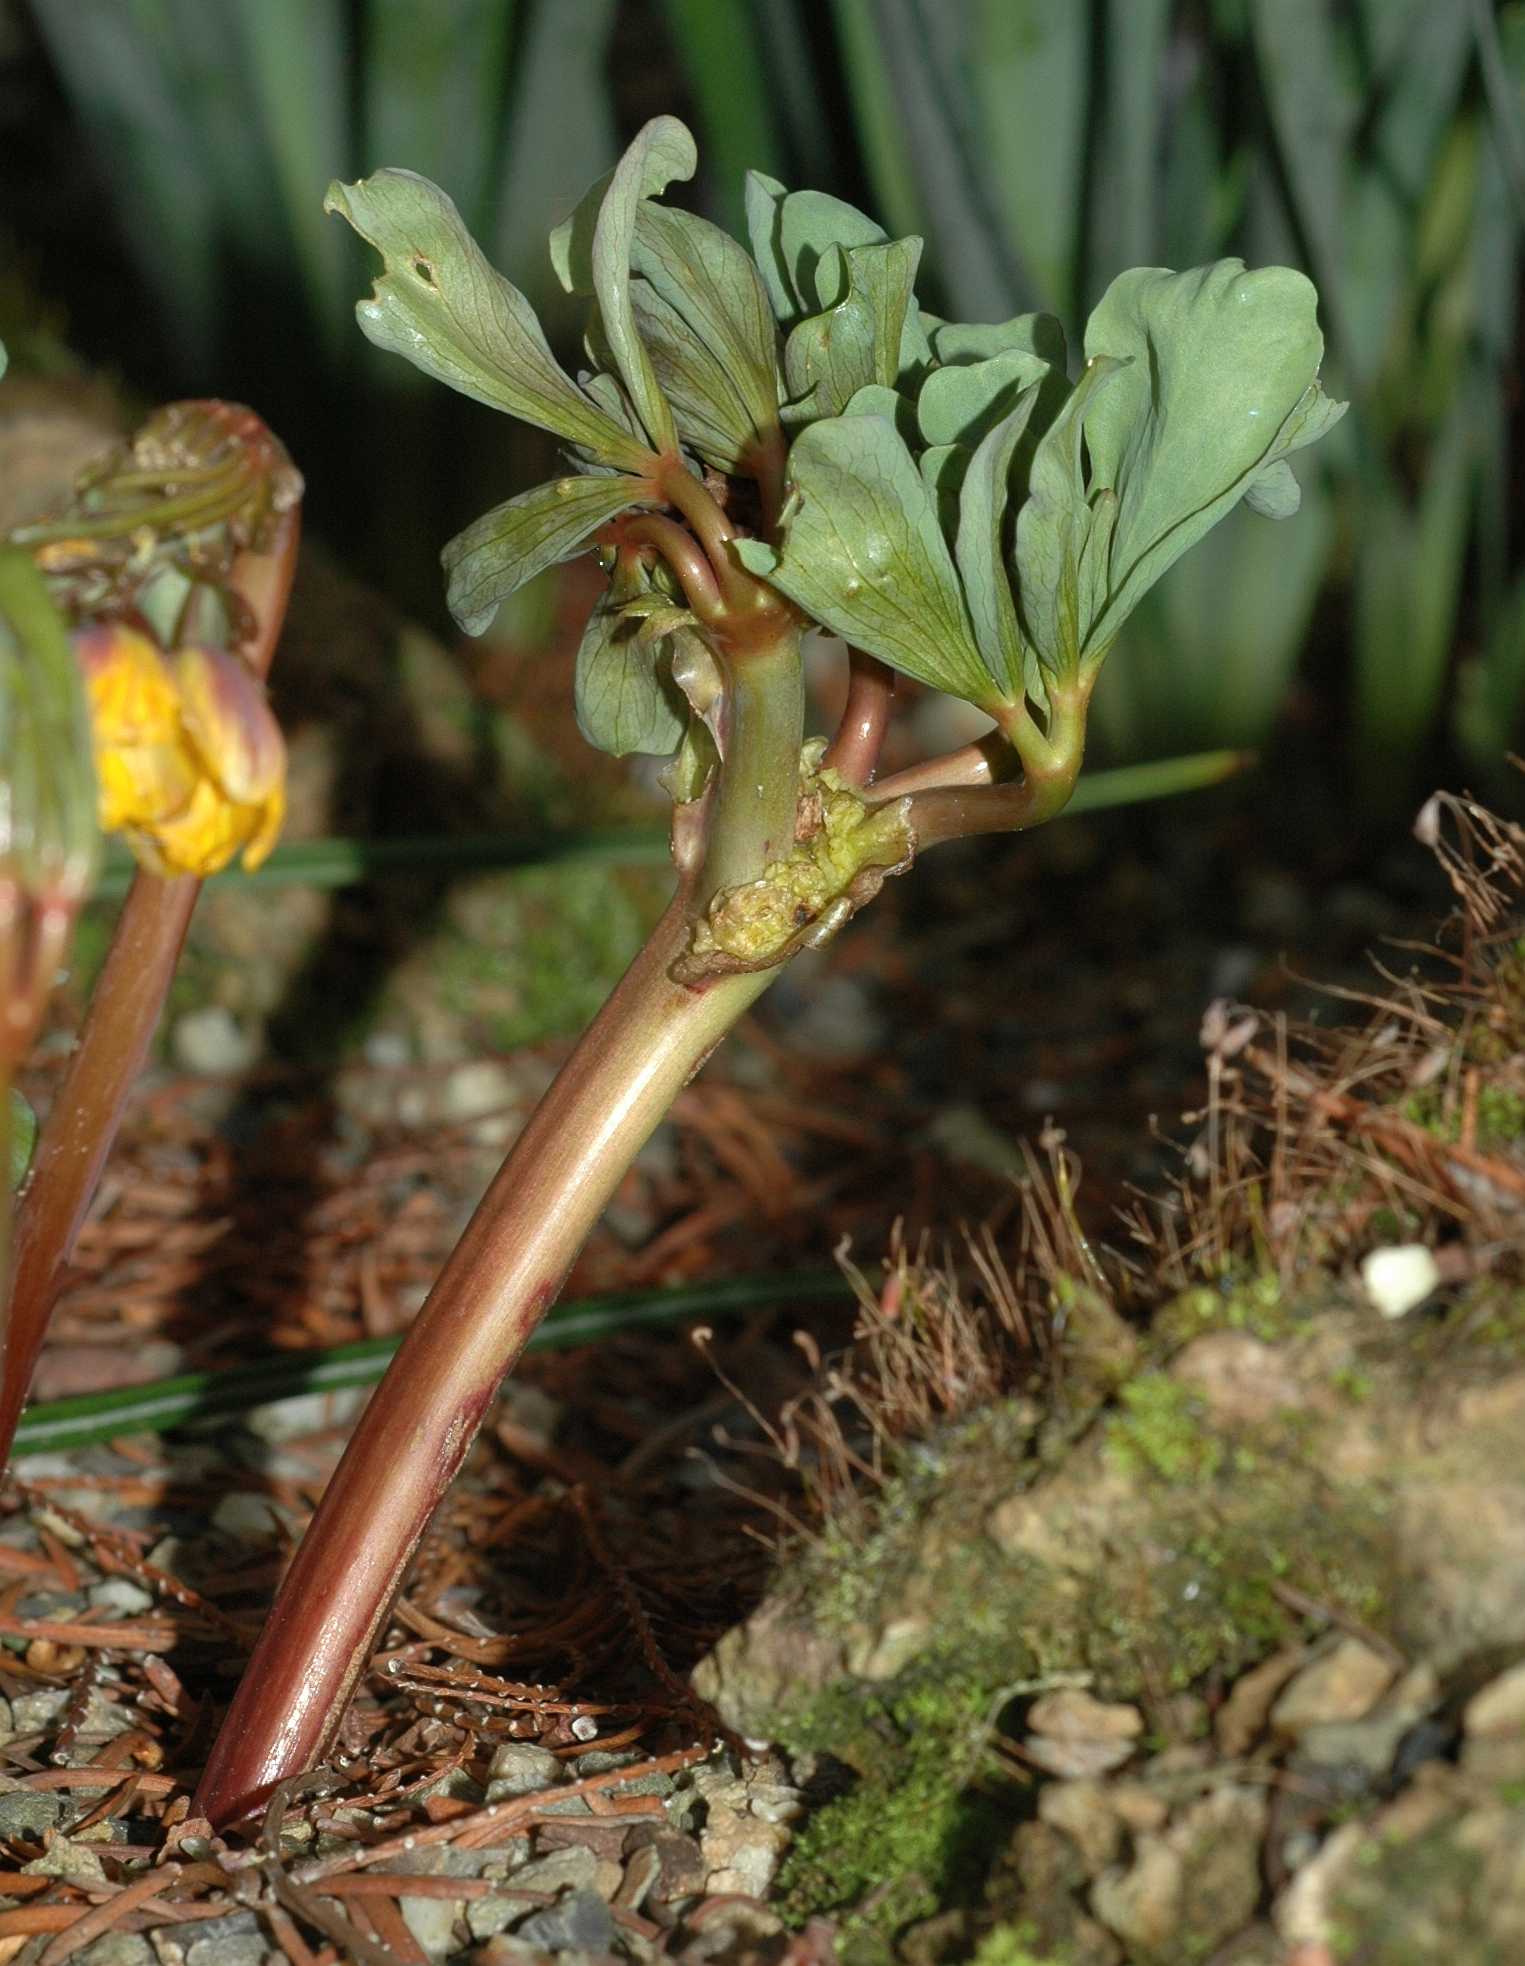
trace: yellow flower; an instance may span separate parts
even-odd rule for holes
[[[245,868],[258,867],[275,843],[284,814],[284,744],[260,684],[241,657],[226,650],[191,645],[167,656],[142,632],[117,622],[85,630],[75,639],[88,686],[102,830],[123,832],[140,864],[161,877],[215,873],[242,849]]]

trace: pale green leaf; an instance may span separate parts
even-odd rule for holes
[[[1041,313],[1025,313],[1000,323],[938,322],[930,331],[931,351],[940,366],[955,366],[981,362],[1009,352],[1023,352],[1063,371],[1067,357],[1063,327],[1055,316]]]
[[[619,373],[642,422],[659,453],[676,448],[677,436],[671,412],[640,339],[629,292],[636,226],[642,202],[658,195],[673,181],[692,178],[697,159],[693,137],[677,118],[662,115],[649,121],[637,135],[614,170],[599,209],[592,244],[593,281],[603,325]]]
[[[915,405],[910,399],[889,387],[877,383],[867,385],[854,393],[841,413],[848,416],[878,416],[890,420],[908,446],[914,448],[919,441]]]
[[[917,417],[922,439],[927,445],[963,444],[971,449],[1005,417],[1028,386],[1041,381],[1051,373],[1049,364],[1034,353],[1011,349],[984,360],[936,369],[924,382],[917,400]]]
[[[972,626],[985,667],[1015,701],[1025,688],[1026,652],[1008,577],[1004,544],[1006,510],[1010,494],[1013,462],[1038,402],[1041,384],[1034,380],[1002,420],[989,430],[973,453],[960,483],[955,555]]]
[[[602,461],[627,470],[641,468],[649,451],[592,405],[558,365],[525,297],[489,265],[443,190],[411,172],[387,169],[357,183],[330,185],[324,209],[341,214],[383,257],[384,267],[371,296],[356,307],[360,325],[370,341],[413,362],[420,370],[466,395],[558,435]]]
[[[1086,356],[1106,356],[1122,364],[1110,386],[1085,413],[1085,436],[1090,464],[1089,490],[1114,490],[1119,503],[1109,556],[1107,609],[1086,634],[1098,647],[1111,639],[1142,593],[1261,479],[1272,506],[1286,502],[1269,467],[1327,430],[1343,409],[1325,399],[1316,382],[1323,348],[1312,284],[1295,270],[1275,266],[1248,273],[1239,260],[1229,259],[1179,274],[1163,269],[1134,269],[1115,280],[1087,323]]]
[[[788,420],[839,415],[857,391],[874,383],[889,387],[900,373],[903,334],[910,309],[922,241],[913,238],[854,247],[831,246],[817,272],[821,285],[841,297],[820,313],[801,322],[789,333],[784,352],[785,375],[790,398]]]
[[[823,420],[808,427],[795,441],[789,457],[794,500],[779,553],[760,541],[741,541],[735,549],[744,564],[770,581],[823,626],[917,680],[980,703],[999,697],[1001,689],[982,664],[937,510],[906,445],[886,419],[858,416]]]
[[[789,194],[781,182],[755,169],[745,174],[744,197],[751,254],[757,266],[776,322],[789,323],[804,311],[793,287],[780,236],[782,204]]]
[[[687,322],[665,298],[641,280],[631,282],[630,299],[639,332],[657,382],[672,408],[681,438],[709,464],[726,473],[741,474],[749,458],[755,457],[760,438],[756,422],[730,371],[693,332]]]
[[[673,307],[724,369],[745,406],[760,439],[777,426],[779,394],[777,331],[763,281],[745,250],[718,227],[697,216],[646,201],[641,207],[635,234],[633,269]]]
[[[585,739],[597,749],[619,757],[633,753],[665,755],[673,752],[682,740],[689,721],[688,707],[665,671],[669,655],[669,643],[651,644],[640,640],[640,618],[626,616],[615,599],[606,593],[594,607],[578,651],[575,673],[576,720]]]
[[[577,475],[545,483],[489,511],[449,542],[441,555],[447,578],[447,604],[464,632],[477,635],[488,627],[504,600],[546,567],[573,556],[600,526],[633,504],[653,501],[651,487],[643,481],[623,476]]]
[[[1086,419],[1107,391],[1114,387],[1123,364],[1098,357],[1091,361],[1035,448],[1028,478],[1028,495],[1018,512],[1015,533],[1019,607],[1027,638],[1049,672],[1062,677],[1074,673],[1095,617],[1096,604],[1087,605],[1081,586],[1081,560],[1091,533],[1092,511],[1084,470]],[[1086,585],[1094,595],[1095,575]]]
[[[822,262],[833,258],[833,250],[887,243],[888,236],[883,227],[847,202],[821,191],[807,190],[785,194],[779,205],[776,223],[777,250],[789,291],[796,297],[798,313],[809,314],[833,307],[844,298],[845,277],[831,266],[823,270]]]

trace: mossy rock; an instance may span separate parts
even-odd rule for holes
[[[791,1912],[840,1911],[875,1874],[912,1880],[870,1933],[859,1932],[854,1956],[871,1959],[891,1927],[967,1900],[990,1807],[973,1782],[992,1728],[1034,1684],[1056,1674],[1085,1674],[1098,1698],[1138,1702],[1152,1727],[1173,1696],[1200,1684],[1220,1685],[1279,1648],[1335,1623],[1369,1629],[1444,1673],[1485,1649],[1525,1644],[1525,1362],[1502,1361],[1474,1295],[1441,1319],[1392,1325],[1324,1280],[1312,1305],[1263,1306],[1254,1326],[1230,1313],[1212,1329],[1200,1303],[1151,1336],[1111,1397],[1069,1423],[1070,1443],[1057,1459],[1035,1403],[1018,1399],[919,1445],[866,1522],[840,1524],[783,1570],[773,1596],[698,1667],[694,1683],[740,1733],[833,1754],[858,1781],[810,1822],[783,1877]]]

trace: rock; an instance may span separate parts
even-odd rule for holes
[[[1467,1704],[1462,1715],[1463,1732],[1471,1739],[1525,1734],[1525,1660],[1488,1682]]]
[[[1136,1835],[1160,1829],[1168,1819],[1169,1809],[1163,1797],[1142,1782],[1119,1781],[1105,1785],[1110,1805],[1127,1828]]]
[[[475,1122],[467,1128],[467,1136],[474,1145],[503,1149],[523,1127],[523,1104],[521,1090],[515,1077],[500,1063],[482,1058],[457,1065],[446,1074],[440,1090],[440,1117],[450,1122]]]
[[[98,1853],[83,1841],[73,1841],[62,1835],[55,1835],[44,1854],[21,1866],[22,1874],[52,1877],[83,1886],[107,1885],[109,1881]]]
[[[1441,1286],[1443,1275],[1433,1252],[1424,1244],[1403,1244],[1376,1249],[1363,1258],[1360,1267],[1362,1284],[1369,1300],[1385,1319],[1400,1319],[1425,1302]]]
[[[16,1695],[12,1701],[12,1723],[15,1734],[21,1736],[47,1732],[63,1715],[68,1705],[70,1696],[68,1689],[50,1687]]]
[[[1131,1756],[1143,1727],[1143,1716],[1134,1705],[1103,1703],[1081,1689],[1067,1688],[1035,1700],[1026,1720],[1030,1732],[1024,1748],[1030,1760],[1049,1773],[1072,1778],[1095,1776],[1117,1767]]]
[[[1078,1895],[1088,1881],[1079,1851],[1070,1838],[1039,1820],[1020,1824],[987,1880],[986,1896],[990,1911],[1022,1933],[1023,1945],[1035,1959],[1062,1958],[1070,1966],[1119,1966],[1122,1954],[1114,1938],[1085,1912]]]
[[[739,1775],[725,1759],[696,1767],[689,1774],[689,1784],[705,1805],[705,1819],[697,1837],[706,1871],[705,1888],[711,1894],[737,1893],[759,1899],[765,1897],[792,1836],[784,1822],[753,1813],[751,1785],[757,1778],[755,1769]],[[758,1785],[769,1802],[777,1799],[778,1782],[763,1779]]]
[[[0,1839],[24,1838],[30,1841],[38,1841],[43,1833],[56,1827],[65,1807],[65,1798],[59,1792],[27,1789],[17,1789],[0,1795]]]
[[[1357,1720],[1365,1716],[1396,1678],[1396,1669],[1390,1661],[1360,1639],[1347,1635],[1339,1638],[1292,1677],[1271,1708],[1271,1724],[1281,1735],[1295,1739],[1314,1726]]]
[[[147,1939],[139,1935],[125,1932],[112,1932],[95,1941],[75,1955],[77,1966],[154,1966],[155,1954]]]
[[[924,1650],[929,1636],[929,1621],[920,1615],[891,1619],[877,1632],[859,1627],[849,1636],[846,1648],[846,1663],[849,1671],[864,1679],[879,1682],[891,1681]]]
[[[150,1610],[156,1601],[152,1593],[129,1577],[109,1577],[89,1588],[88,1600],[96,1609],[112,1611],[130,1619]]]
[[[570,1893],[554,1906],[538,1911],[522,1922],[514,1935],[522,1941],[551,1950],[576,1950],[586,1953],[607,1954],[613,1946],[615,1927],[607,1902],[593,1889],[579,1889]]]
[[[508,1742],[496,1749],[490,1764],[486,1798],[489,1803],[532,1794],[559,1785],[567,1780],[566,1770],[560,1759],[550,1751],[530,1743]]]
[[[267,1948],[260,1920],[251,1912],[237,1912],[201,1925],[193,1938],[188,1935],[179,1940],[185,1947],[185,1966],[264,1966]]]
[[[1046,1783],[1040,1788],[1037,1801],[1039,1820],[1071,1837],[1090,1871],[1096,1873],[1115,1863],[1120,1856],[1123,1834],[1122,1820],[1112,1805],[1107,1786],[1094,1779],[1072,1779]]]
[[[1148,1955],[1162,1953],[1179,1928],[1183,1904],[1184,1878],[1181,1857],[1159,1836],[1140,1837],[1133,1863],[1126,1869],[1115,1867],[1098,1878],[1090,1894],[1090,1907],[1100,1922],[1132,1951]]]
[[[398,1902],[402,1919],[423,1951],[432,1958],[443,1958],[453,1950],[460,1909],[458,1902],[442,1897],[416,1895],[404,1893],[399,1896]]]
[[[255,1544],[268,1543],[277,1538],[282,1528],[281,1511],[268,1496],[247,1491],[235,1491],[222,1496],[209,1518],[213,1528],[237,1541]]]
[[[807,1616],[801,1620],[795,1609],[778,1600],[769,1600],[743,1624],[733,1629],[694,1669],[691,1682],[699,1696],[715,1707],[727,1724],[747,1740],[767,1739],[780,1713],[841,1676],[844,1664],[842,1644]]]
[[[1226,1783],[1183,1811],[1169,1829],[1166,1840],[1181,1862],[1185,1883],[1179,1919],[1172,1943],[1182,1958],[1208,1958],[1254,1918],[1261,1894],[1261,1851],[1267,1824],[1267,1804],[1261,1792]]]
[[[182,1014],[173,1024],[171,1044],[178,1065],[198,1077],[234,1076],[249,1070],[259,1054],[261,1039],[256,1031],[243,1028],[228,1009],[220,1005],[212,1004]]]
[[[582,1845],[568,1845],[537,1857],[515,1869],[510,1880],[514,1886],[538,1892],[555,1893],[564,1889],[576,1891],[592,1889],[597,1871],[597,1860],[592,1850]]]
[[[503,1932],[523,1910],[523,1899],[511,1896],[490,1895],[467,1901],[465,1908],[466,1923],[472,1938],[477,1941],[485,1940]]]
[[[1212,1423],[1229,1428],[1260,1424],[1272,1420],[1278,1413],[1300,1409],[1307,1403],[1308,1389],[1279,1349],[1241,1331],[1213,1331],[1192,1340],[1175,1356],[1168,1369],[1172,1378],[1191,1387],[1201,1400]]]

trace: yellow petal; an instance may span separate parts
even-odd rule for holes
[[[285,753],[281,731],[268,707],[262,685],[242,658],[228,650],[193,645],[178,649],[172,659],[183,725],[206,767],[233,801],[253,805],[265,801],[284,781]]]

